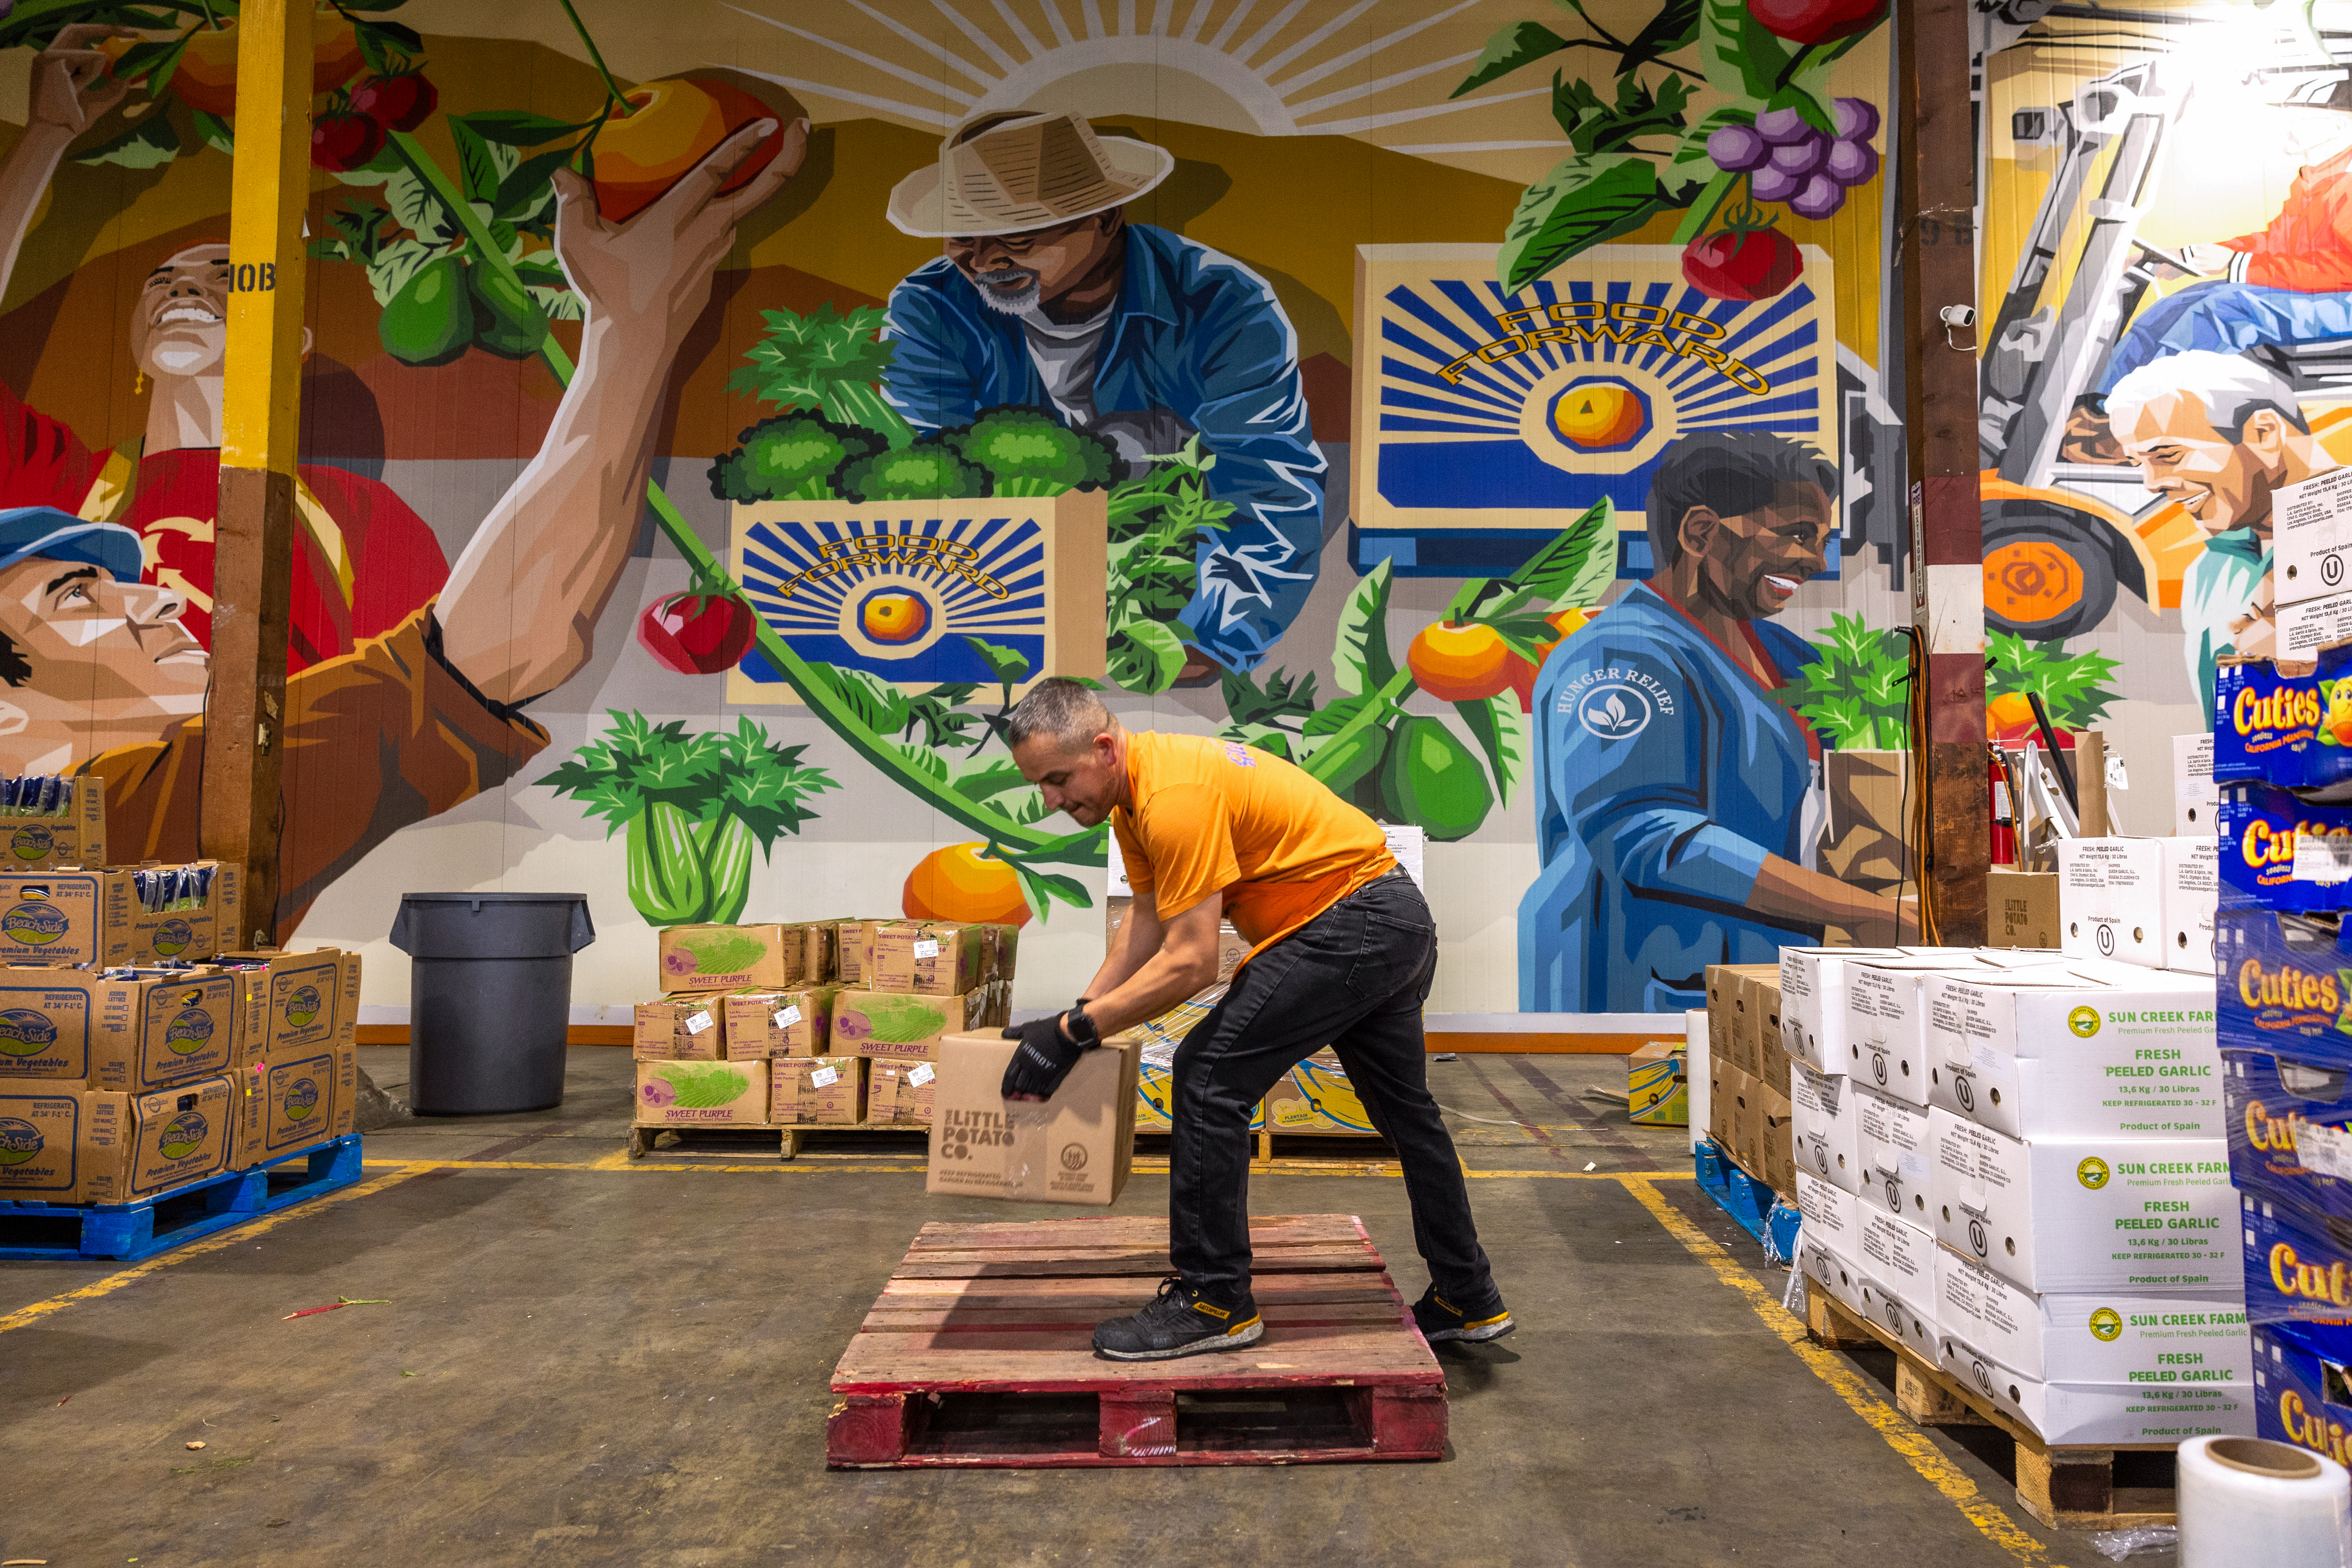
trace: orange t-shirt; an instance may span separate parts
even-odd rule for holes
[[[1163,923],[1221,891],[1225,915],[1258,952],[1300,928],[1341,899],[1397,866],[1378,824],[1293,764],[1252,748],[1213,738],[1141,731],[1129,734],[1127,767],[1133,805],[1114,809],[1111,819],[1136,893],[1150,895]]]

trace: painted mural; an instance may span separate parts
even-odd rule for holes
[[[280,931],[378,952],[404,888],[584,888],[602,934],[583,1009],[635,1001],[661,924],[887,911],[1025,921],[1022,1006],[1055,1001],[1098,960],[1104,840],[1045,812],[1003,744],[1006,709],[1046,674],[1093,679],[1130,725],[1216,734],[1289,758],[1380,819],[1425,829],[1444,1011],[1622,1013],[1689,1005],[1707,962],[1755,960],[1784,942],[1906,931],[1906,563],[1886,179],[1895,148],[1885,7],[1852,0],[941,0],[625,6],[601,0],[520,0],[490,37],[461,0],[320,11],[289,764],[292,879]],[[2116,731],[2159,831],[2171,733],[2196,727],[2195,670],[2262,637],[2257,512],[2270,488],[2329,463],[2324,353],[2328,321],[2325,272],[2256,268],[2305,241],[2165,233],[2088,262],[2103,189],[2213,156],[2138,56],[2052,52],[2021,29],[1988,76],[1987,266],[2032,286],[1985,317],[1990,732],[2014,731],[2029,689],[2064,728]],[[0,21],[0,756],[18,773],[97,768],[143,855],[190,855],[209,623],[228,178],[236,125],[233,3],[68,1]],[[2315,234],[2334,187],[2315,174],[2274,203]],[[369,1005],[402,1005],[405,965],[371,966]],[[2266,376],[2294,388],[2248,415],[2229,400]]]

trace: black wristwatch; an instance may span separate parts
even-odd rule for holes
[[[1102,1042],[1098,1031],[1084,1010],[1089,999],[1081,997],[1075,1005],[1063,1015],[1063,1027],[1074,1041],[1087,1048],[1097,1047]]]

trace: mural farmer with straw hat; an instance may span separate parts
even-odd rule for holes
[[[892,191],[887,214],[901,232],[943,240],[943,256],[905,278],[889,298],[887,335],[897,348],[883,392],[919,432],[968,425],[985,408],[1014,405],[1049,410],[1066,425],[1108,440],[1129,465],[1179,449],[1194,434],[1213,459],[1211,495],[1236,508],[1221,532],[1201,543],[1195,595],[1178,618],[1193,646],[1179,684],[1209,684],[1223,668],[1245,671],[1258,663],[1305,605],[1318,571],[1326,462],[1312,438],[1295,331],[1267,282],[1234,260],[1165,229],[1126,221],[1124,205],[1160,185],[1175,165],[1166,150],[1126,138],[1099,135],[1078,115],[1020,112],[984,116],[946,139],[937,165],[914,172]]]

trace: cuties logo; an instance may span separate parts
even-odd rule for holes
[[[162,1130],[158,1139],[158,1149],[167,1159],[177,1160],[185,1158],[201,1148],[209,1130],[208,1121],[199,1111],[188,1110],[176,1117]]]
[[[2327,827],[2312,823],[2292,825],[2283,830],[2263,818],[2250,821],[2239,842],[2243,864],[2257,873],[2257,879],[2280,880],[2282,868],[2292,869],[2298,837],[2352,839],[2352,827]]]
[[[2323,702],[2317,689],[2289,687],[2259,696],[2252,688],[2240,689],[2231,708],[2232,730],[2242,738],[2266,732],[2284,743],[2311,736],[2323,717]],[[2299,735],[2277,733],[2299,730]]]
[[[189,922],[183,919],[173,918],[161,922],[155,930],[152,942],[154,951],[163,957],[173,957],[187,950],[194,942],[194,931]]]
[[[18,1118],[0,1118],[0,1168],[24,1164],[41,1153],[45,1142],[39,1128],[32,1122]]]
[[[27,889],[25,900],[0,915],[0,937],[22,946],[46,947],[68,932],[69,923],[65,914],[47,900],[45,895]]]
[[[2121,1317],[2114,1309],[2103,1308],[2095,1310],[2090,1316],[2088,1326],[2095,1337],[2104,1342],[2112,1342],[2120,1336],[2125,1325]]]
[[[2103,1188],[2109,1180],[2110,1171],[2105,1162],[2099,1157],[2091,1156],[2084,1159],[2078,1165],[2076,1173],[2078,1181],[2084,1188],[2095,1191]]]
[[[197,1006],[186,1005],[165,1025],[164,1038],[167,1047],[172,1052],[185,1057],[203,1049],[214,1033],[215,1024],[210,1013]],[[182,998],[184,1003],[200,1000],[203,994],[200,990],[188,993]]]
[[[10,853],[17,860],[28,863],[39,860],[50,853],[55,842],[54,833],[49,826],[40,824],[28,824],[16,829],[10,841]]]
[[[2300,1394],[2291,1387],[2282,1391],[2277,1407],[2282,1425],[2292,1441],[2342,1464],[2352,1463],[2352,1454],[2347,1454],[2347,1434],[2342,1426],[2306,1407]]]
[[[45,1015],[29,1009],[0,1010],[0,1056],[25,1057],[35,1055],[55,1045],[58,1036],[57,1028]]]
[[[2343,991],[2339,972],[2317,973],[2303,971],[2290,964],[2269,972],[2258,959],[2248,959],[2240,967],[2237,977],[2239,995],[2246,1007],[2259,1012],[2274,1009],[2308,1015],[2315,1014],[2332,1019],[2343,1011]],[[2274,1024],[2260,1020],[2265,1027],[2281,1026],[2293,1019]]]
[[[2249,1100],[2244,1120],[2249,1145],[2255,1150],[2266,1152],[2292,1153],[2297,1145],[2297,1126],[2306,1119],[2293,1110],[2284,1117],[2273,1116],[2260,1100]]]
[[[2096,1008],[2086,1005],[2075,1007],[2068,1016],[2067,1026],[2071,1033],[2078,1037],[2088,1038],[2097,1035],[2102,1024],[2101,1016]]]
[[[319,989],[313,985],[305,984],[296,988],[288,997],[285,1008],[285,1018],[288,1023],[298,1027],[307,1026],[315,1021],[321,1010],[321,1000]]]
[[[281,1108],[288,1120],[298,1123],[310,1117],[320,1102],[320,1095],[316,1082],[309,1078],[297,1079],[281,1095]]]
[[[2352,1274],[2342,1260],[2326,1265],[2303,1263],[2291,1244],[2281,1242],[2273,1245],[2269,1253],[2268,1267],[2273,1287],[2285,1298],[2320,1302],[2339,1309],[2352,1309]]]

